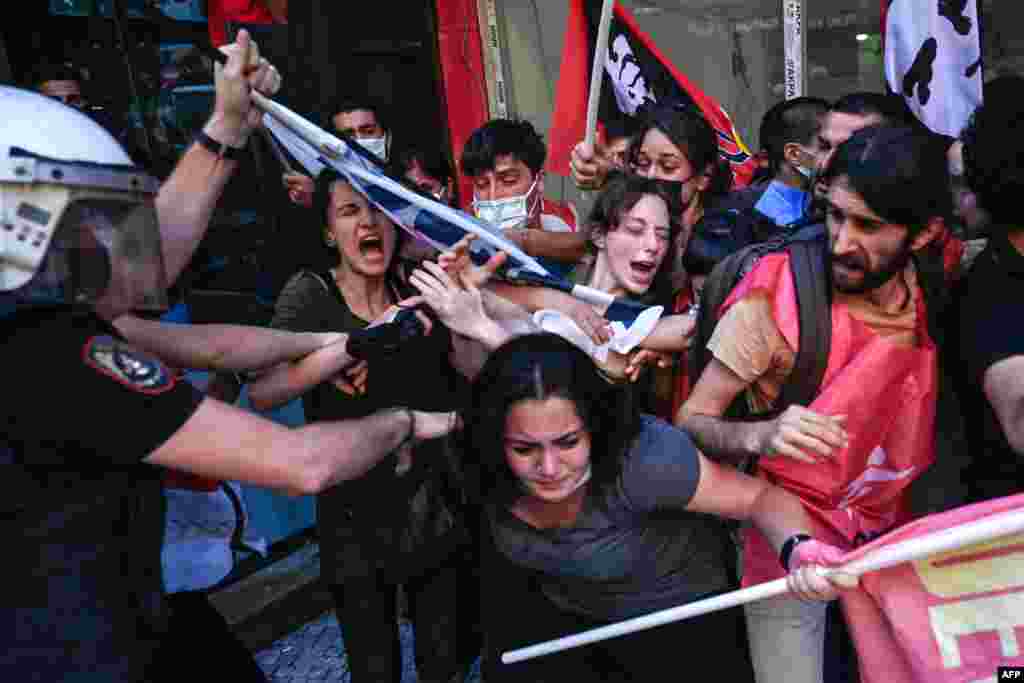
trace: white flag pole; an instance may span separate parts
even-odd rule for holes
[[[806,0],[783,0],[784,78],[785,99],[790,100],[807,94],[806,7]]]
[[[1016,509],[892,544],[881,548],[843,566],[826,570],[824,574],[842,573],[857,576],[908,562],[920,560],[936,554],[972,546],[1006,536],[1024,533],[1024,510]],[[596,642],[665,624],[788,593],[787,579],[783,578],[696,602],[656,612],[561,638],[506,652],[502,656],[503,663],[513,663]]]
[[[596,41],[591,75],[584,142],[584,149],[588,154],[593,154],[599,105],[607,54],[609,33],[615,0],[604,0]]]

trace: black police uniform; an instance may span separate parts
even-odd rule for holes
[[[3,437],[12,459],[0,480],[0,526],[3,548],[0,612],[0,681],[133,681],[154,679],[145,672],[164,629],[160,564],[164,512],[160,469],[140,462],[173,435],[196,410],[203,396],[185,382],[181,382],[156,358],[129,348],[113,327],[95,315],[61,307],[21,311],[0,320],[0,338],[5,339],[0,357],[0,413],[5,421]]]

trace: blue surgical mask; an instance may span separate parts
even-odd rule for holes
[[[364,138],[356,140],[360,145],[383,161],[387,162],[388,146],[388,140],[387,136],[373,138]]]
[[[501,199],[489,200],[480,200],[474,197],[473,203],[476,215],[480,219],[502,230],[511,229],[521,227],[525,224],[536,209],[540,201],[539,193],[533,197],[532,204],[530,200],[538,186],[539,174],[525,194]]]

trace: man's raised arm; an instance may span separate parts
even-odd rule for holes
[[[210,146],[227,150],[222,155],[197,142],[191,145],[161,188],[155,202],[159,222],[167,281],[173,283],[191,259],[208,226],[215,207],[239,162],[226,158],[244,148],[250,133],[259,122],[261,114],[251,103],[250,89],[254,88],[267,95],[273,95],[280,88],[280,76],[275,68],[258,55],[258,49],[245,30],[240,30],[235,44],[221,48],[229,57],[223,68],[216,64],[216,101],[213,115],[202,130]]]

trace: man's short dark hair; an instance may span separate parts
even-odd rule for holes
[[[378,123],[385,131],[390,130],[386,116],[381,105],[367,98],[358,98],[346,97],[336,102],[328,116],[329,127],[333,128],[333,119],[338,115],[362,110],[371,112],[375,117]]]
[[[631,117],[622,116],[611,118],[604,122],[605,132],[605,139],[609,142],[623,138],[634,138],[639,129],[639,124]]]
[[[904,101],[902,97],[896,95],[867,92],[855,92],[840,97],[830,108],[831,112],[868,117],[872,116],[880,118],[879,124],[889,126],[914,126],[918,123]]]
[[[915,128],[875,125],[859,130],[838,147],[822,178],[830,184],[841,177],[859,195],[870,209],[885,221],[908,227],[911,235],[916,235],[934,216],[949,220],[952,212],[949,171],[944,148],[934,136],[924,134]]]
[[[411,146],[401,149],[395,156],[395,170],[397,175],[402,175],[410,169],[415,161],[425,174],[445,184],[454,177],[452,167],[447,156],[438,148],[419,146]]]
[[[1006,91],[1012,97],[987,99],[973,114],[961,135],[963,150],[964,178],[968,186],[978,197],[981,207],[991,215],[994,224],[1013,226],[1020,224],[1020,200],[1024,195],[1024,106],[1019,102],[1020,92]]]
[[[789,143],[808,145],[814,141],[820,132],[824,115],[829,111],[829,103],[822,98],[808,97],[799,97],[779,103],[766,112],[759,130],[760,148],[766,152],[772,173],[778,173],[783,160],[785,145]]]
[[[542,138],[529,121],[501,119],[496,119],[488,122],[473,132],[465,144],[461,159],[461,169],[464,174],[474,177],[493,169],[499,156],[510,155],[522,162],[536,175],[540,172],[546,159],[547,150]]]

